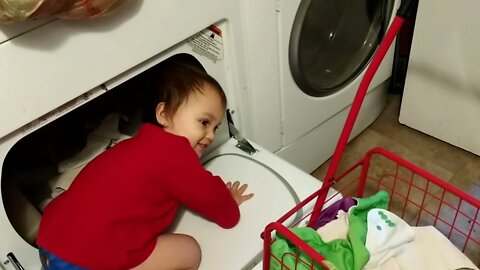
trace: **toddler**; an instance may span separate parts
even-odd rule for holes
[[[245,193],[247,186],[237,182],[225,184],[223,180],[204,169],[199,158],[215,138],[215,132],[224,117],[226,106],[226,97],[219,83],[204,71],[186,64],[172,64],[155,77],[157,93],[150,123],[143,123],[135,136],[121,142],[93,159],[78,175],[68,189],[47,205],[42,218],[37,239],[41,258],[45,269],[86,269],[117,270],[121,269],[152,270],[198,269],[201,258],[201,250],[195,239],[187,235],[164,232],[172,222],[181,204],[224,228],[233,228],[240,219],[239,205],[254,195]]]

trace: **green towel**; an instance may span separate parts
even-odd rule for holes
[[[388,193],[384,191],[380,191],[373,196],[366,198],[355,198],[357,201],[357,205],[350,208],[349,213],[349,219],[348,240],[339,239],[328,242],[324,242],[316,231],[308,227],[296,228],[292,228],[291,231],[298,236],[319,253],[327,260],[323,262],[331,269],[348,270],[361,270],[369,260],[369,253],[365,246],[367,230],[367,215],[369,210],[375,208],[387,209],[389,198]],[[276,233],[277,240],[272,244],[271,248],[272,254],[278,258],[283,259],[283,263],[291,269],[304,270],[311,269],[309,266],[312,261],[303,251],[299,251],[299,258],[307,263],[296,263],[295,256],[286,256],[285,253],[289,253],[296,254],[296,247],[287,239],[282,234]],[[282,269],[281,264],[275,259],[271,257],[271,264],[270,269],[274,270],[278,270]],[[314,269],[324,269],[320,265],[316,264]]]

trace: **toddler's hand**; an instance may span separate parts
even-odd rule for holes
[[[231,182],[227,182],[226,185],[227,187],[230,191],[233,197],[237,203],[239,205],[248,200],[252,198],[254,194],[252,193],[244,195],[243,193],[245,192],[248,186],[247,184],[244,184],[240,186],[240,181],[236,181],[232,184]]]

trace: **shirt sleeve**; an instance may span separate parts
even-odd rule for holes
[[[224,181],[218,176],[214,176],[211,172],[207,171],[200,162],[194,151],[193,151],[188,144],[188,148],[181,147],[176,153],[170,160],[168,171],[169,171],[166,181],[167,190],[170,195],[188,208],[194,211],[224,228],[232,228],[237,224],[240,218],[240,213],[238,205],[232,196]]]

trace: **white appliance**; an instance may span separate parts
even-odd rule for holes
[[[380,1],[284,0],[274,1],[251,1],[242,1],[248,74],[248,80],[251,85],[250,102],[251,126],[246,128],[247,134],[257,142],[309,173],[315,169],[332,154],[360,81],[381,37],[391,22],[400,4],[400,0]],[[394,46],[391,47],[371,84],[355,127],[352,138],[374,121],[385,104],[388,83],[392,70]]]
[[[479,57],[480,37],[476,26],[480,21],[478,14],[480,14],[480,2],[473,0],[451,1],[439,0],[437,1],[419,1],[410,56],[401,107],[399,121],[403,124],[468,151],[480,155],[480,91],[480,82],[477,77],[480,72]]]
[[[4,24],[0,24],[0,44],[4,42],[6,42],[18,36],[26,33],[52,21],[54,19],[41,19],[37,20],[32,20],[14,23]]]
[[[57,136],[74,133],[86,124],[82,121],[98,110],[107,111],[115,107],[102,106],[113,97],[121,95],[126,84],[146,70],[171,57],[179,57],[199,64],[220,82],[226,92],[235,123],[241,123],[242,113],[237,104],[241,103],[242,89],[246,87],[241,34],[237,1],[132,1],[114,15],[96,21],[76,22],[54,21],[8,41],[0,45],[0,79],[2,83],[0,106],[2,128],[0,130],[0,184],[1,188],[0,229],[2,235],[0,243],[0,260],[3,269],[41,269],[34,242],[41,215],[42,192],[49,189],[49,175],[58,174],[55,167],[52,172],[50,159],[59,160],[68,148],[79,145],[83,137]],[[255,143],[251,142],[258,151],[251,155],[236,147],[237,142],[229,137],[226,123],[224,123],[211,150],[203,160],[208,169],[228,180],[240,180],[249,184],[249,190],[255,193],[255,197],[241,206],[242,219],[234,229],[224,230],[187,211],[172,230],[192,234],[201,244],[203,255],[201,269],[250,269],[261,260],[262,242],[260,234],[267,223],[275,220],[301,200],[320,187],[321,182],[286,162]],[[198,10],[204,11],[200,17]]]
[[[4,136],[64,104],[97,87],[112,78],[205,28],[211,24],[222,21],[229,22],[228,30],[236,33],[228,45],[231,51],[232,58],[243,57],[241,41],[241,35],[238,3],[234,1],[209,0],[200,2],[191,0],[179,2],[175,0],[157,1],[133,0],[121,6],[108,16],[91,20],[71,21],[53,20],[32,29],[32,25],[19,26],[11,25],[0,25],[0,32],[4,32],[1,38],[12,37],[0,44],[0,78],[2,82],[0,105],[0,137]],[[242,87],[246,87],[243,81],[238,81]],[[234,110],[233,103],[239,103],[238,98],[231,103]],[[238,75],[231,80],[239,80]],[[241,60],[238,65],[243,68]],[[16,117],[11,117],[13,111]]]

